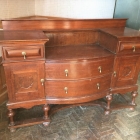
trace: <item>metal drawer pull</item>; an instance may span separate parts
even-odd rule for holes
[[[43,87],[45,80],[43,79],[39,80],[41,81]]]
[[[134,46],[132,46],[133,50],[134,53],[136,51],[136,47]]]
[[[24,58],[25,60],[26,58],[26,52],[22,52],[22,54]]]
[[[116,72],[115,70],[113,74],[114,76],[115,78],[116,76]]]
[[[68,92],[68,87],[64,87],[64,90],[67,95]]]
[[[97,84],[97,88],[99,91],[100,87],[100,84],[98,82]]]
[[[101,74],[102,70],[101,66],[98,67],[98,68],[98,69]]]
[[[65,75],[67,78],[68,74],[68,69],[65,69]]]

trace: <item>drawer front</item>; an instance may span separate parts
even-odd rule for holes
[[[138,43],[134,42],[122,42],[120,45],[120,49],[118,50],[122,53],[131,53],[135,54],[136,53],[140,53],[140,43],[136,42]]]
[[[66,97],[76,97],[90,95],[96,93],[98,93],[110,88],[111,76],[112,75],[109,75],[95,79],[78,80],[64,80],[60,81],[54,80],[47,80],[45,84],[45,88],[46,96],[49,97],[57,97],[61,98]]]
[[[21,60],[36,59],[43,58],[44,56],[44,46],[40,46],[42,45],[38,46],[29,46],[13,47],[3,47],[3,52],[5,61],[6,60]]]
[[[111,73],[113,69],[113,66],[114,58],[112,57],[104,59],[103,59],[99,61],[88,61],[76,63],[72,62],[68,63],[46,63],[45,67],[46,75],[46,79],[76,79],[92,77],[100,76],[109,73]]]

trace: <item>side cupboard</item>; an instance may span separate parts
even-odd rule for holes
[[[113,109],[126,108],[134,109],[136,105],[135,100],[138,94],[138,88],[137,81],[140,68],[140,32],[126,27],[125,28],[126,19],[104,19],[82,20],[59,19],[51,20],[30,20],[26,19],[18,20],[3,20],[2,23],[4,30],[0,32],[0,44],[2,51],[2,62],[4,69],[8,94],[8,100],[7,105],[8,111],[8,116],[10,120],[9,125],[11,132],[15,131],[16,128],[31,125],[42,123],[46,126],[49,124],[51,115],[61,109],[68,107],[80,105],[99,105],[104,108],[106,115],[110,113]],[[14,110],[18,108],[24,108],[28,109],[37,105],[43,105],[44,115],[43,117],[26,120],[23,122],[17,122],[14,118]],[[112,105],[113,95],[116,94],[126,97],[126,93],[131,93],[130,101],[125,103]]]

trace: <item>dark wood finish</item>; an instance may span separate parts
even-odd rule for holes
[[[131,103],[132,105],[136,105],[135,100],[135,99],[138,95],[138,92],[137,91],[133,91],[132,94],[132,102]]]
[[[22,60],[27,59],[27,60],[31,59],[35,59],[44,58],[44,48],[43,44],[42,46],[22,46],[22,44],[19,45],[21,46],[17,46],[11,47],[13,46],[3,47],[3,54],[4,54],[3,56],[4,60]],[[25,52],[26,54],[25,53],[25,57],[24,59],[24,55],[21,53]]]
[[[140,51],[139,53],[140,45],[140,34],[135,30],[124,28],[126,19],[109,19],[87,20],[72,20],[68,19],[64,20],[38,20],[28,19],[18,20],[11,20],[3,21],[4,30],[7,29],[11,31],[5,31],[0,33],[0,41],[3,53],[3,64],[5,71],[8,90],[9,101],[7,104],[9,111],[10,124],[15,124],[10,126],[11,131],[14,131],[12,129],[24,126],[42,123],[46,126],[49,124],[52,107],[50,106],[53,104],[66,104],[64,108],[77,105],[85,104],[89,105],[92,104],[100,106],[105,109],[105,114],[109,114],[112,110],[120,108],[127,108],[134,109],[136,105],[135,100],[138,94],[137,92],[138,88],[137,84],[137,80],[140,67]],[[30,108],[36,105],[44,105],[43,109],[44,111],[44,117],[36,119],[33,121],[29,120],[25,123],[17,123],[13,119],[13,109],[20,108]],[[132,100],[123,104],[114,105],[112,104],[113,94],[119,94],[124,96],[128,92],[132,92]],[[106,102],[99,102],[96,100],[102,98],[106,98]],[[23,51],[26,51],[26,55],[27,59],[26,60],[22,54]],[[29,30],[43,30],[41,31],[27,31]],[[18,31],[20,30],[27,30],[25,31]],[[49,38],[49,42],[45,44],[48,40]],[[19,30],[17,31],[12,31],[13,30]],[[57,109],[53,111],[56,112]]]
[[[121,42],[120,45],[120,50],[119,48],[120,53],[127,54],[135,54],[140,53],[140,42]]]
[[[76,62],[80,60],[88,60],[88,61],[92,59],[94,59],[99,60],[103,58],[107,58],[111,56],[114,57],[114,55],[104,48],[99,46],[99,45],[95,44],[97,45],[85,45],[71,46],[73,45],[68,46],[64,47],[66,46],[54,47],[50,47],[46,48],[47,51],[45,53],[46,63],[53,62],[65,62],[74,61]]]
[[[90,60],[87,62],[82,61],[78,62],[64,63],[55,63],[57,62],[47,63],[45,64],[46,76],[46,78],[47,80],[52,79],[66,79],[64,80],[71,79],[78,79],[91,77],[95,77],[110,73],[113,69],[113,63],[114,59],[113,57],[109,57],[107,58],[103,58],[99,60]]]
[[[0,57],[0,104],[1,104],[7,100],[7,92],[6,83],[5,76],[4,69],[2,65],[2,57]]]
[[[118,41],[117,38],[109,34],[105,33],[101,31],[98,33],[100,34],[99,37],[99,41],[100,45],[105,47],[109,50],[114,53],[116,53],[117,49],[117,45]]]
[[[10,127],[15,125],[14,120],[13,118],[15,114],[13,110],[11,109],[9,109],[8,116],[10,120],[9,127],[10,125]],[[16,130],[13,128],[11,128],[10,131],[13,132]]]
[[[44,98],[44,84],[42,87],[41,79],[44,79],[44,73],[41,71],[44,71],[44,62],[38,61],[34,62],[36,63],[32,62],[25,62],[21,65],[20,63],[16,63],[4,64],[5,73],[6,77],[8,90],[9,96],[9,101],[11,102],[22,101],[38,99]]]
[[[114,68],[114,72],[116,72],[115,76],[113,73],[112,78],[112,82],[111,86],[112,88],[117,87],[123,87],[131,85],[135,85],[137,81],[137,78],[139,73],[140,65],[139,66],[140,62],[140,58],[137,54],[136,56],[124,56],[118,57],[115,59]]]
[[[46,44],[46,46],[61,46],[76,45],[91,44],[96,43],[99,37],[99,35],[98,31],[94,30],[86,30],[80,31],[82,30],[76,31],[69,31],[61,30],[57,30],[52,32],[46,31],[44,32],[47,37],[49,40]]]
[[[56,98],[48,97],[47,95],[46,99],[48,104],[73,104],[89,102],[95,100],[102,98],[109,94],[110,91],[109,90],[105,90],[102,92],[97,92],[93,94],[88,95],[79,97],[79,96],[71,98],[65,98],[67,97],[63,98]]]
[[[105,112],[105,115],[108,115],[110,112],[111,108],[110,105],[111,107],[112,98],[112,94],[109,94],[106,96],[107,104]]]
[[[92,78],[84,80],[65,80],[61,81],[51,80],[47,80],[45,85],[46,95],[47,97],[60,98],[67,98],[78,97],[80,98],[82,96],[91,95],[95,93],[99,93],[104,91],[110,88],[110,85],[111,75],[107,75],[99,78]],[[66,90],[65,91],[65,86],[68,89]]]
[[[55,20],[31,20],[33,19],[28,20],[26,19],[20,20],[14,19],[16,20],[4,20],[2,21],[2,25],[4,30],[52,30],[69,29],[84,29],[103,28],[123,27],[121,28],[125,27],[126,21],[126,19],[90,19],[85,20],[83,19],[73,19],[59,20],[61,19]]]
[[[41,105],[46,104],[46,99],[44,98],[40,99],[32,100],[24,101],[12,102],[8,102],[7,104],[7,108],[10,109],[20,108],[24,108],[29,109],[36,105]]]

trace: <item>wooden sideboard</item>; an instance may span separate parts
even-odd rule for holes
[[[7,99],[7,91],[5,78],[4,69],[2,65],[2,57],[0,57],[0,104],[4,103]]]
[[[138,88],[137,82],[140,66],[140,36],[138,31],[131,29],[125,27],[126,19],[111,19],[89,20],[28,20],[10,20],[2,21],[4,31],[0,31],[0,43],[2,47],[3,57],[3,64],[6,77],[6,81],[8,92],[8,101],[7,106],[9,111],[8,115],[10,119],[9,127],[12,132],[18,127],[42,123],[46,126],[49,124],[51,115],[62,108],[84,104],[95,105],[99,105],[105,109],[105,114],[109,114],[113,109],[122,108],[126,108],[134,109],[136,105],[135,99],[138,94],[137,92]],[[29,120],[22,123],[14,121],[14,109],[21,108],[28,109],[36,105],[44,105],[43,109],[45,114],[44,117]],[[132,97],[130,103],[112,106],[111,103],[114,94],[118,94],[122,95],[131,91]],[[106,98],[106,102],[99,100]]]

